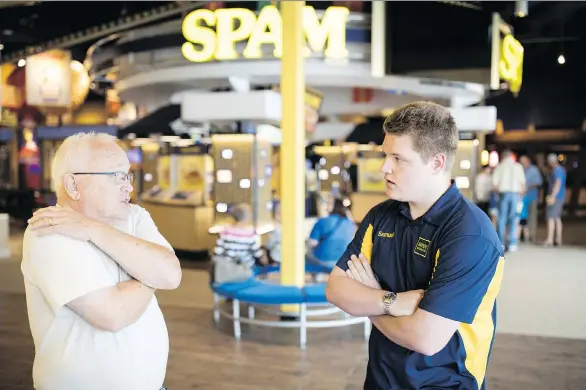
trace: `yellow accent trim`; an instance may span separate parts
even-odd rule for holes
[[[281,10],[283,17],[283,48],[281,81],[282,105],[282,139],[280,160],[282,220],[282,247],[281,284],[285,285],[302,287],[305,283],[305,248],[302,227],[304,222],[305,194],[305,175],[304,170],[298,168],[304,166],[305,156],[305,113],[305,87],[303,51],[304,47],[303,32],[303,13],[304,1],[286,1],[281,4]],[[294,312],[298,310],[298,305],[283,305],[282,312]]]
[[[372,251],[373,245],[373,225],[369,224],[362,239],[361,248],[360,253],[361,253],[365,256],[369,263],[371,262]]]
[[[438,249],[436,253],[434,266],[433,269],[429,284],[430,286],[431,284],[431,282],[434,278],[438,263],[440,255],[440,249]]]
[[[465,365],[467,369],[475,378],[478,384],[480,389],[485,378],[489,352],[493,337],[495,325],[492,318],[492,314],[494,307],[496,298],[499,293],[503,276],[504,262],[504,257],[500,257],[497,266],[495,273],[479,307],[472,324],[460,324],[458,331],[462,339],[466,353]]]

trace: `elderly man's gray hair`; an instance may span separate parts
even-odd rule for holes
[[[97,148],[102,145],[108,145],[116,142],[117,138],[111,135],[104,133],[88,132],[90,133],[78,133],[66,138],[57,151],[52,162],[52,168],[51,172],[55,193],[60,196],[63,186],[63,179],[65,175],[73,173],[77,171],[85,171],[91,168],[92,163],[97,163],[96,159],[100,157],[107,158],[107,156],[96,156],[95,152]]]

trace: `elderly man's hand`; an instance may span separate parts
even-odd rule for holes
[[[64,207],[55,207],[53,206],[37,210],[28,221],[29,225],[29,229],[34,231],[41,236],[51,234],[60,234],[75,239],[88,242],[91,238],[91,231],[100,223],[77,212],[70,208]]]
[[[346,272],[347,276],[371,288],[380,290],[381,287],[368,261],[364,255],[361,254],[357,257],[356,255],[352,255],[350,260],[347,262],[349,268]]]

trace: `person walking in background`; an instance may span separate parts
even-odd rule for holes
[[[499,202],[497,228],[498,235],[503,246],[512,252],[518,250],[517,243],[518,208],[522,199],[521,197],[525,190],[525,176],[523,166],[514,160],[511,150],[505,150],[502,154],[502,160],[493,172],[493,185],[495,190],[499,195]],[[508,243],[507,240],[507,228],[508,230]]]
[[[561,216],[565,200],[566,190],[566,170],[559,164],[557,155],[552,153],[548,155],[547,162],[551,169],[551,173],[549,179],[549,183],[548,194],[546,198],[547,210],[546,208],[547,228],[547,237],[542,245],[549,246],[556,244],[562,245],[562,223]],[[555,241],[554,239],[555,232]]]
[[[489,206],[492,189],[491,167],[487,166],[475,177],[475,194],[477,206],[489,215]]]
[[[499,197],[497,192],[493,189],[490,193],[489,203],[488,208],[488,213],[491,221],[496,231],[497,228],[498,218]]]
[[[526,185],[526,190],[523,201],[526,208],[524,214],[526,221],[523,229],[524,231],[523,237],[526,242],[535,241],[538,219],[538,210],[537,208],[539,189],[543,184],[543,180],[539,168],[532,163],[531,159],[527,156],[522,156],[519,161],[524,168]]]

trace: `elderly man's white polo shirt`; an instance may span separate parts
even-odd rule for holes
[[[23,243],[23,258],[21,266],[24,277],[29,320],[36,351],[33,369],[34,388],[41,390],[159,390],[164,383],[169,347],[168,335],[164,317],[154,296],[144,314],[133,324],[116,333],[96,329],[65,305],[71,301],[92,292],[131,279],[117,263],[91,243],[75,240],[59,235],[39,237],[32,231],[26,230]],[[158,231],[149,213],[138,205],[132,205],[126,225],[119,228],[127,233],[171,249],[169,244]]]

